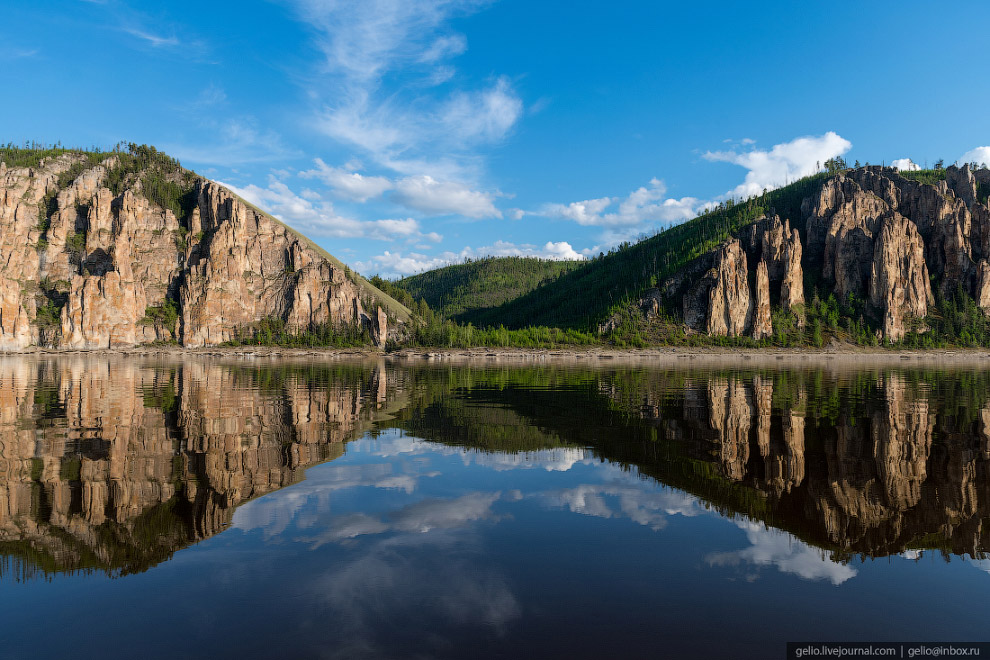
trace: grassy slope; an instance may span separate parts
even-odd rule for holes
[[[424,299],[430,308],[463,323],[471,322],[476,323],[479,314],[519,297],[550,281],[580,266],[583,262],[573,261],[551,261],[532,258],[512,257],[489,257],[433,270],[403,279],[395,283],[418,299]]]
[[[588,262],[550,282],[499,306],[479,311],[473,320],[478,325],[504,325],[512,329],[535,325],[592,330],[613,311],[640,297],[644,291],[676,272],[691,260],[711,250],[730,235],[771,211],[793,220],[799,219],[801,202],[818,188],[827,176],[822,174],[809,177],[742,203],[724,205],[694,219],[632,245],[628,245]]]

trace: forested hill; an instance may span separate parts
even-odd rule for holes
[[[489,257],[433,270],[399,280],[396,284],[417,299],[423,299],[433,310],[462,323],[472,322],[476,325],[485,313],[556,279],[582,265],[582,261],[555,261],[532,258],[512,257]]]
[[[487,306],[472,309],[469,317],[474,326],[533,332],[554,328],[623,345],[732,343],[755,346],[819,346],[837,341],[863,345],[896,344],[913,347],[990,346],[990,169],[973,164],[906,173],[880,165],[850,168],[840,161],[826,171],[742,202],[727,201],[696,218],[634,244],[626,244],[537,284],[532,280],[515,283],[513,270],[496,269],[499,279],[475,265],[417,276],[419,283],[428,282],[433,305],[452,309],[451,301],[462,301],[469,292],[496,291],[508,300],[499,305],[494,293]],[[470,342],[470,327],[463,337],[450,328],[440,343]],[[464,275],[471,285],[456,281],[454,273]],[[514,289],[527,292],[510,299]]]
[[[732,234],[766,214],[774,212],[783,217],[799,219],[802,201],[818,189],[827,177],[824,173],[802,179],[792,184],[740,203],[726,202],[694,219],[634,244],[625,244],[606,254],[578,265],[552,280],[500,305],[477,310],[470,316],[474,325],[504,325],[509,328],[540,326],[594,330],[617,309],[639,298],[645,291],[673,274],[693,259],[711,251]],[[436,270],[415,276],[429,282]],[[433,289],[433,296],[443,296],[448,289],[437,287]],[[473,285],[480,288],[487,286],[483,281]]]

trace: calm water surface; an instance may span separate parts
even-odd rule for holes
[[[0,359],[0,658],[56,657],[93,658],[277,657],[378,658],[783,658],[786,640],[980,640],[988,637],[990,558],[990,371],[808,368],[792,370],[450,366],[416,366],[387,363],[151,361],[100,358]]]

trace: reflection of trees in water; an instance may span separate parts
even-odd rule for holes
[[[225,529],[239,503],[300,480],[305,467],[340,456],[344,442],[363,430],[385,402],[387,379],[383,365],[282,366],[271,368],[248,368],[195,361],[148,365],[134,360],[0,360],[0,553],[6,556],[2,572],[18,571],[22,577],[58,571],[92,569],[121,574],[144,570],[170,557],[176,550]]]
[[[833,372],[824,369],[704,371],[617,368],[609,370],[505,367],[492,369],[461,369],[443,388],[444,372],[423,370],[416,382],[428,381],[445,396],[422,397],[401,415],[411,431],[438,442],[511,451],[526,451],[568,443],[590,447],[600,456],[700,496],[726,515],[742,514],[782,528],[841,557],[853,553],[884,555],[922,547],[978,555],[988,549],[982,519],[988,515],[988,443],[990,432],[990,373],[888,370]]]
[[[0,568],[6,574],[92,569],[117,574],[146,570],[186,545],[224,530],[238,504],[300,480],[305,467],[339,456],[345,442],[368,430],[397,427],[425,439],[501,455],[553,448],[588,453],[697,496],[725,515],[741,515],[785,530],[842,558],[858,553],[876,556],[923,548],[977,555],[987,550],[988,469],[990,430],[990,375],[984,373],[893,370],[834,372],[822,369],[717,371],[631,368],[390,366],[372,363],[280,363],[270,366],[202,362],[148,363],[132,360],[63,359],[0,361],[0,553],[8,558]]]

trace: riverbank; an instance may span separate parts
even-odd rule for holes
[[[10,356],[67,356],[90,355],[229,358],[252,359],[308,358],[331,359],[382,359],[406,362],[435,361],[464,362],[527,362],[626,363],[674,364],[695,363],[766,363],[839,362],[853,364],[874,364],[896,362],[933,363],[990,367],[990,349],[891,350],[848,346],[817,349],[791,348],[758,349],[736,348],[659,347],[640,349],[621,349],[596,346],[547,349],[495,348],[484,347],[464,349],[432,348],[406,348],[387,353],[373,348],[302,348],[258,346],[186,348],[175,346],[140,346],[115,349],[69,350],[38,348],[4,354]]]

